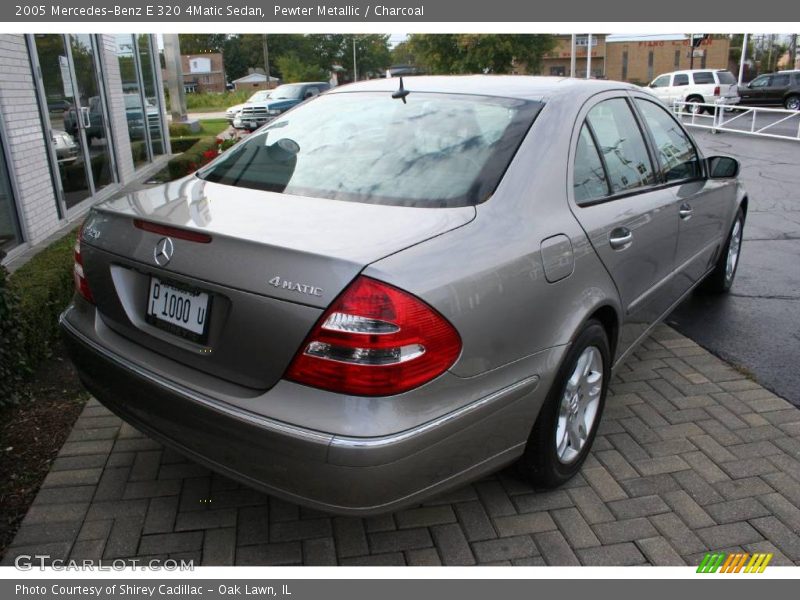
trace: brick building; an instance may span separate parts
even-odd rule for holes
[[[593,34],[591,42],[591,77],[647,84],[661,73],[690,68],[690,51],[689,34],[631,35],[617,35]],[[706,39],[694,51],[694,68],[728,68],[730,40],[725,34]],[[557,35],[555,49],[543,57],[540,75],[570,76],[571,35]],[[576,36],[576,77],[586,77],[589,44],[588,35],[580,34]],[[525,72],[521,67],[514,72]]]
[[[558,35],[556,39],[556,45],[554,49],[543,57],[541,71],[537,74],[556,76],[570,76],[571,46],[571,35]],[[605,72],[605,35],[592,35],[591,44],[591,66],[592,76],[596,78],[602,77]],[[586,77],[589,49],[589,35],[580,34],[576,36],[576,77]]]
[[[606,37],[605,76],[609,79],[646,84],[662,73],[690,68],[692,50],[689,40],[689,35],[676,34],[672,35],[610,35]],[[729,69],[730,38],[721,34],[702,41],[698,48],[694,49],[694,69]]]
[[[224,68],[223,57],[221,53],[201,53],[203,54],[181,55],[184,88],[187,93],[204,92],[225,92],[227,81]]]
[[[170,153],[155,36],[140,34],[68,34],[0,34],[0,249],[7,253],[9,262],[79,218],[95,203],[109,197],[147,172],[158,156]]]

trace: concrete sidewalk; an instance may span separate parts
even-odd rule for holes
[[[531,565],[696,565],[709,550],[775,553],[771,565],[800,565],[800,411],[666,326],[661,326],[616,375],[594,449],[581,474],[564,488],[539,494],[510,469],[409,510],[370,519],[336,518],[271,498],[215,474],[152,441],[118,419],[93,400],[84,409],[2,563],[10,565],[19,554],[49,554],[52,559],[183,558],[205,565],[290,565],[294,564],[449,565],[498,564]]]

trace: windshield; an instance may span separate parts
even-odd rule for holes
[[[253,94],[247,101],[248,103],[259,102],[264,100],[270,97],[270,92],[264,91],[260,91]]]
[[[375,93],[339,93],[317,97],[273,121],[199,173],[200,178],[223,184],[288,194],[392,205],[446,207],[473,205],[485,201],[494,190],[541,106],[538,102],[503,98],[413,92],[406,97],[407,104],[385,92]]]
[[[303,87],[300,85],[281,85],[271,91],[270,99],[300,99]]]

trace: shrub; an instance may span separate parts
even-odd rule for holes
[[[8,286],[8,273],[5,267],[0,264],[0,407],[17,403],[19,399],[19,392],[23,377],[25,364],[20,349],[23,344],[22,332],[15,318],[18,311],[18,298],[13,290]],[[6,254],[0,250],[0,261]]]
[[[0,340],[0,405],[18,401],[20,393],[20,385],[50,353],[52,345],[58,334],[58,316],[69,302],[73,293],[73,250],[76,234],[74,230],[46,248],[18,270],[9,276],[4,268],[0,269]]]
[[[183,153],[189,149],[204,136],[191,136],[189,137],[183,137],[171,139],[171,148],[173,153]]]
[[[167,169],[171,180],[177,179],[193,172],[203,165],[207,163],[217,155],[217,145],[215,137],[205,137],[200,139],[182,154],[173,158],[168,162]]]

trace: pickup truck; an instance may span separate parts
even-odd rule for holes
[[[326,82],[301,82],[303,83],[284,84],[274,89],[266,100],[260,102],[246,103],[233,121],[233,126],[238,129],[254,130],[268,122],[284,112],[310,98],[330,89],[330,84]]]

